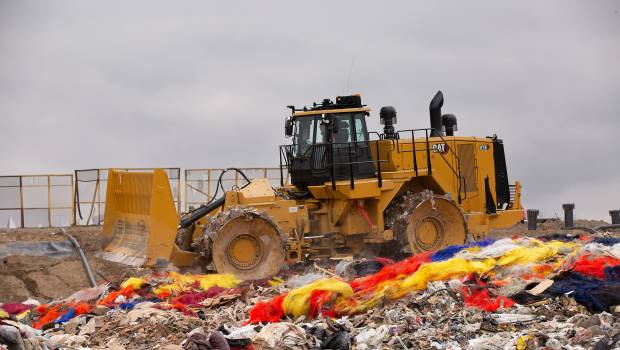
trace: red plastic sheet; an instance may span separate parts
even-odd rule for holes
[[[325,317],[332,317],[336,314],[333,309],[333,304],[331,309],[326,307],[333,299],[336,293],[328,291],[318,290],[314,290],[311,295],[309,301],[310,305],[309,312],[309,316],[312,318],[316,318],[320,313]]]
[[[14,315],[22,313],[32,308],[34,306],[18,303],[6,303],[2,305],[2,309],[9,314]]]
[[[515,302],[509,298],[500,295],[495,297],[490,296],[488,289],[486,287],[476,288],[463,287],[462,291],[464,298],[465,305],[469,307],[473,307],[491,312],[495,311],[501,307],[508,308],[513,306]]]
[[[378,273],[353,280],[349,283],[355,292],[365,291],[374,289],[379,284],[388,280],[393,280],[401,276],[406,276],[411,274],[418,270],[421,265],[430,261],[430,257],[433,252],[425,252],[398,262],[394,264],[383,267]]]
[[[200,307],[199,303],[208,298],[213,298],[223,293],[226,289],[216,286],[214,286],[203,292],[188,291],[180,294],[176,297],[172,298],[172,302],[175,304],[180,304],[185,305],[191,307]]]
[[[285,293],[275,297],[268,301],[260,301],[250,310],[249,315],[249,319],[246,323],[274,322],[278,322],[284,315],[284,311],[282,307],[282,304],[287,294]]]
[[[32,324],[35,329],[39,329],[45,325],[55,320],[63,314],[65,310],[63,310],[63,305],[57,305],[49,309],[47,306],[38,307],[37,310],[41,315],[37,321]]]
[[[583,255],[577,260],[573,266],[573,271],[578,272],[584,275],[595,277],[599,279],[605,279],[605,267],[611,266],[615,266],[620,265],[620,260],[608,256],[592,258],[590,255]]]

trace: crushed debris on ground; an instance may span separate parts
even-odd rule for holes
[[[574,236],[558,235],[534,238],[523,237],[488,240],[417,255],[398,262],[385,259],[347,260],[336,264],[295,266],[269,280],[242,282],[231,275],[196,275],[173,272],[155,272],[133,274],[122,281],[74,291],[73,295],[53,301],[23,298],[19,303],[7,302],[0,307],[0,344],[9,349],[292,349],[620,349],[620,239],[607,234]]]

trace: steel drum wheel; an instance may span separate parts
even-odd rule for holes
[[[441,197],[433,197],[435,198],[425,200],[418,204],[411,214],[407,228],[407,239],[412,253],[441,249],[451,245],[464,244],[466,236],[465,222],[464,218],[460,210],[453,202]]]
[[[217,273],[230,273],[242,280],[251,280],[267,278],[277,273],[280,269],[284,260],[284,251],[282,238],[275,224],[269,219],[255,213],[247,213],[231,218],[222,225],[213,237],[212,248],[212,261]]]

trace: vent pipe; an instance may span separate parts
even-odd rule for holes
[[[444,101],[442,92],[438,91],[431,101],[429,106],[430,118],[430,125],[433,130],[431,132],[431,137],[443,136],[442,119],[441,109]]]

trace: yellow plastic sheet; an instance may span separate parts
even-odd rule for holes
[[[566,243],[558,241],[553,241],[546,243],[532,238],[533,247],[519,247],[509,251],[498,259],[498,265],[503,266],[518,264],[525,264],[541,262],[551,258],[557,255],[561,249],[571,251],[579,247],[573,243]]]
[[[197,279],[200,283],[200,287],[202,290],[206,290],[214,286],[217,286],[223,288],[232,288],[236,286],[240,282],[234,275],[230,274],[213,274],[209,275],[203,275],[198,277]]]
[[[312,292],[316,290],[323,291],[328,291],[337,293],[341,296],[346,297],[353,295],[353,290],[349,284],[337,279],[321,279],[299,288],[291,290],[284,299],[282,305],[285,314],[297,317],[308,314],[310,304],[309,301]]]
[[[122,288],[125,288],[130,287],[135,290],[139,289],[146,283],[146,279],[145,278],[131,277],[124,281],[121,285]]]
[[[198,282],[199,288],[203,290],[207,290],[213,286],[217,286],[223,288],[233,288],[241,282],[232,274],[219,274],[197,275],[183,275],[173,272],[168,276],[173,279],[173,283],[162,285],[152,291],[158,295],[164,293],[179,293]]]
[[[434,281],[445,280],[464,277],[472,273],[483,274],[488,272],[494,268],[496,263],[494,259],[487,259],[480,261],[470,261],[460,258],[454,258],[443,261],[430,263],[423,265],[413,274],[405,279],[400,283],[400,287],[407,291],[413,291],[425,289],[428,282]]]

